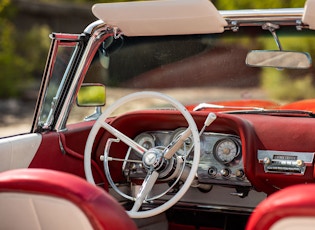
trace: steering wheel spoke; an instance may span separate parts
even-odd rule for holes
[[[106,130],[113,135],[126,144],[136,151],[142,155],[147,151],[147,149],[140,145],[124,134],[113,127],[109,125],[109,124],[102,120],[98,120],[97,122]]]
[[[191,134],[192,133],[190,127],[186,129],[177,139],[170,143],[170,144],[166,149],[164,153],[164,157],[165,159],[169,159],[174,156],[174,155],[181,147],[184,143],[185,141]]]
[[[152,173],[150,170],[148,173],[142,184],[140,189],[136,197],[135,203],[130,211],[132,212],[136,212],[139,210],[147,196],[152,189],[159,176],[159,174],[157,171],[153,170]]]

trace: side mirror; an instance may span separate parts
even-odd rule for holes
[[[76,102],[79,107],[95,107],[95,112],[84,119],[86,121],[96,120],[102,113],[101,108],[101,106],[104,106],[106,102],[106,95],[105,86],[101,84],[83,84],[80,89],[77,96]]]
[[[272,67],[277,68],[300,69],[305,69],[310,68],[312,64],[312,60],[310,55],[308,53],[302,52],[287,51],[259,50],[253,50],[248,53],[246,59],[246,65],[253,67]]]
[[[83,84],[80,89],[77,96],[76,102],[79,107],[93,107],[104,106],[106,103],[106,95],[105,86],[101,84]]]

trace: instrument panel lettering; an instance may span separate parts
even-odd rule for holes
[[[291,160],[291,161],[299,159],[296,157],[298,156],[283,155],[274,155],[273,158],[275,160]]]

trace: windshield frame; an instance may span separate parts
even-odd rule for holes
[[[60,115],[58,116],[54,125],[54,128],[58,131],[66,130],[66,123],[72,107],[75,102],[76,96],[79,90],[84,79],[86,73],[92,61],[97,50],[100,45],[106,38],[115,34],[114,29],[107,27],[102,21],[97,21],[88,26],[85,31],[85,35],[84,48],[81,53],[76,54],[76,60],[77,58],[76,67],[72,73],[71,80],[64,95],[64,100],[62,104],[60,104]],[[87,34],[91,31],[91,35]]]

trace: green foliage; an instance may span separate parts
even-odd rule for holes
[[[244,0],[238,0],[234,1],[228,0],[211,0],[217,8],[221,10],[240,9],[250,9],[255,8],[253,9],[266,8],[278,8],[289,7],[287,8],[294,7],[303,7],[305,2],[305,0],[266,0],[262,1]],[[140,1],[144,1],[142,0],[38,0],[42,2],[71,3],[102,3],[119,2]]]
[[[52,3],[52,2],[59,3],[73,3],[78,4],[91,3],[95,4],[93,3],[106,3],[119,2],[123,2],[138,1],[142,1],[140,0],[41,0],[41,2],[45,2]]]
[[[0,14],[2,12],[7,5],[9,5],[10,1],[11,0],[1,0],[0,3]]]
[[[275,98],[281,102],[286,103],[291,102],[296,100],[300,100],[310,98],[315,98],[315,88],[312,82],[312,76],[308,74],[300,76],[300,77],[292,79],[285,73],[286,71],[277,70],[275,69],[267,68],[263,70],[262,77],[262,87],[268,91],[270,98]]]
[[[1,81],[0,88],[0,98],[17,97],[31,84],[34,78],[34,74],[39,74],[39,67],[41,70],[44,68],[45,58],[49,45],[49,41],[48,36],[50,29],[45,26],[41,27],[35,26],[26,34],[19,34],[10,19],[13,15],[14,10],[8,0],[0,0],[1,17],[0,18],[0,67],[1,71],[0,80]]]
[[[16,45],[12,38],[15,32],[15,29],[12,23],[6,18],[2,16],[0,19],[0,66],[1,72],[0,79],[1,83],[0,88],[0,97],[10,96],[12,95],[16,95],[18,90],[14,87],[10,87],[10,84],[19,80],[18,76],[19,69],[23,67],[23,59],[19,57],[16,57],[15,52]],[[1,0],[1,15],[5,14],[4,10],[9,4],[9,2],[5,0]]]
[[[287,8],[304,7],[305,1],[306,0],[266,0],[262,1],[244,0],[233,1],[229,0],[212,0],[213,4],[220,10],[225,10],[246,9],[258,9],[279,8]]]
[[[26,58],[27,66],[25,69],[26,73],[31,77],[34,77],[34,73],[36,76],[40,75],[40,78],[45,65],[47,53],[49,49],[50,44],[50,40],[48,36],[51,32],[51,29],[46,25],[35,25],[29,30],[30,31],[23,36],[25,36],[23,42],[17,42],[17,48],[18,52],[22,57]]]

